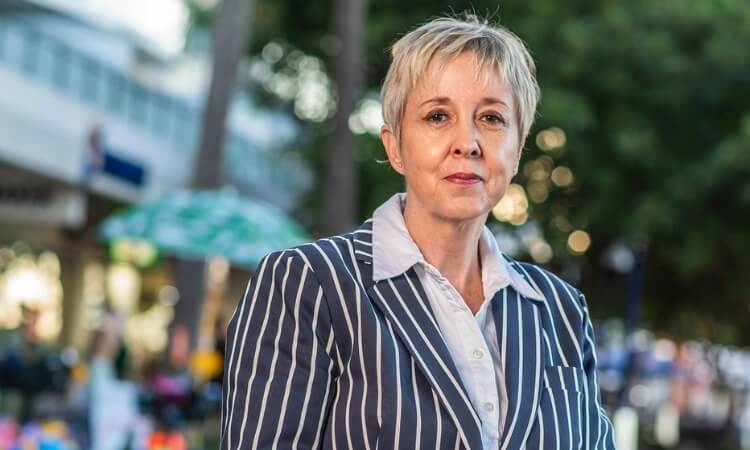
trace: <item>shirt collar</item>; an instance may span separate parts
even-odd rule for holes
[[[379,281],[400,275],[416,264],[424,261],[424,257],[408,233],[403,217],[403,209],[406,197],[405,193],[399,193],[394,195],[373,212],[372,239],[373,271],[373,281]]]
[[[373,280],[376,282],[403,274],[416,264],[426,262],[421,252],[409,235],[402,215],[406,199],[406,193],[397,193],[378,208],[373,213],[372,236]],[[499,249],[495,237],[488,228],[484,227],[479,244],[480,256],[482,263],[482,278],[486,298],[509,285],[513,286],[521,295],[538,300],[544,300],[543,296],[539,293],[514,269],[510,265]]]

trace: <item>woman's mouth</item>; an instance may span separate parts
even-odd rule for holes
[[[446,177],[445,180],[458,185],[465,186],[473,185],[478,183],[483,180],[477,174],[464,172],[457,172]]]

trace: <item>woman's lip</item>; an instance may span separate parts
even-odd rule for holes
[[[445,178],[448,181],[457,184],[464,185],[468,185],[475,184],[481,181],[481,179],[478,175],[471,173],[455,173]]]

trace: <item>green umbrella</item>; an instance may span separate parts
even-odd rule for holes
[[[234,190],[215,191],[179,191],[165,195],[157,200],[136,205],[105,220],[99,230],[99,237],[107,242],[120,239],[149,242],[162,252],[190,258],[203,258],[222,255],[235,265],[253,267],[268,253],[309,241],[309,237],[301,226],[273,206],[263,202],[239,196]]]

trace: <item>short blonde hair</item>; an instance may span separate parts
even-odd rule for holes
[[[536,70],[533,59],[521,39],[506,28],[479,20],[475,15],[467,15],[463,18],[443,17],[427,22],[399,39],[391,48],[392,61],[382,86],[381,95],[384,122],[391,128],[396,136],[400,136],[400,125],[409,92],[414,88],[433,58],[441,64],[466,51],[472,51],[481,69],[493,68],[509,82],[514,98],[521,142],[525,141],[534,120],[540,93],[535,74]]]

